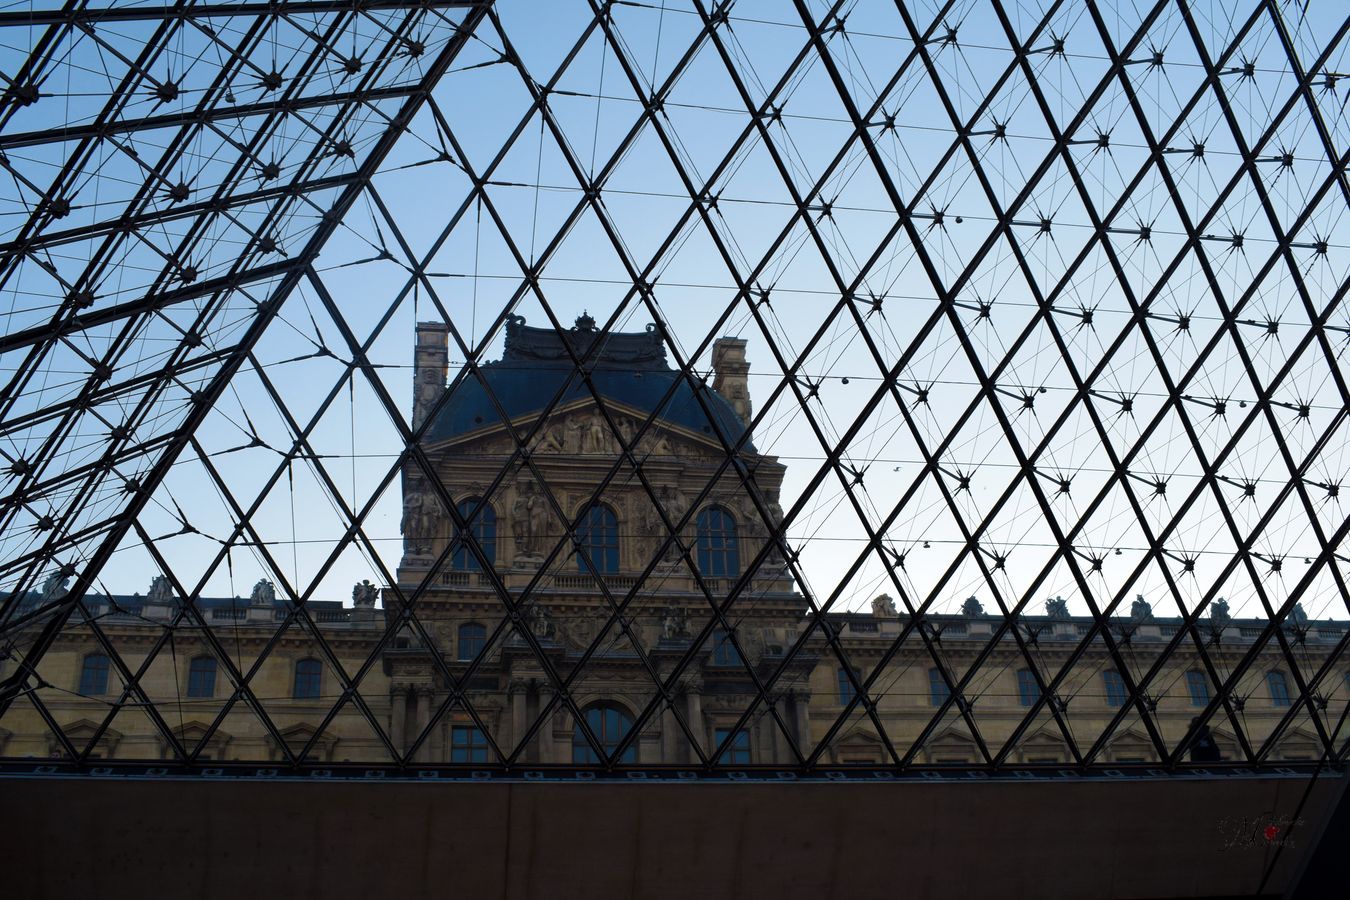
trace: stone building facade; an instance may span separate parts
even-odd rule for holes
[[[263,580],[245,598],[178,598],[161,575],[145,595],[89,596],[84,606],[99,628],[71,624],[28,679],[49,715],[44,719],[22,693],[0,724],[0,756],[171,759],[180,751],[205,760],[374,764],[407,753],[415,764],[486,764],[504,758],[526,767],[592,763],[604,755],[625,764],[691,766],[719,756],[723,764],[795,765],[812,755],[823,765],[946,764],[1071,764],[1066,736],[1104,762],[1154,762],[1153,735],[1137,714],[1128,685],[1155,666],[1159,669],[1142,697],[1163,744],[1174,747],[1253,644],[1270,637],[1262,622],[1229,619],[1223,605],[1188,633],[1181,620],[1156,617],[1142,599],[1109,629],[1130,670],[1122,677],[1091,619],[1071,617],[1057,598],[1010,629],[971,599],[957,615],[929,615],[914,626],[889,597],[875,597],[868,611],[827,615],[829,636],[850,663],[845,669],[786,570],[787,545],[770,536],[782,517],[783,464],[758,450],[746,428],[752,409],[744,341],[723,338],[712,348],[712,384],[672,369],[656,330],[603,336],[585,316],[566,335],[511,320],[502,359],[462,373],[450,388],[447,331],[434,323],[417,328],[412,426],[422,438],[402,473],[403,549],[394,585],[356,584],[350,603],[311,601],[299,608]],[[1269,760],[1318,759],[1323,738],[1299,698],[1301,679],[1333,721],[1350,697],[1350,675],[1337,656],[1347,623],[1295,617],[1282,635],[1299,652],[1299,672],[1291,672],[1271,640],[1239,683],[1232,708],[1254,750],[1274,733]],[[1222,710],[1212,731],[1224,759],[1246,757]],[[771,708],[757,699],[759,686],[776,675]],[[0,662],[0,680],[23,674],[11,658]],[[876,705],[850,704],[863,684]],[[554,681],[566,683],[573,704],[561,702]],[[1049,702],[1039,700],[1061,669]]]

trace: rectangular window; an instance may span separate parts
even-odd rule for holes
[[[462,726],[458,725],[452,727],[451,738],[451,763],[485,763],[489,761],[489,747],[485,736],[479,728],[469,725]]]
[[[930,692],[930,702],[932,706],[937,707],[942,706],[950,696],[950,690],[942,674],[941,670],[935,667],[929,670]]]
[[[1103,678],[1106,690],[1106,701],[1108,706],[1120,708],[1128,701],[1128,695],[1123,678],[1119,672],[1113,670],[1103,671]]]
[[[1277,707],[1287,707],[1291,705],[1291,701],[1285,674],[1279,671],[1268,672],[1267,680],[1273,705]]]
[[[1018,680],[1019,702],[1022,707],[1032,707],[1040,697],[1040,688],[1036,681],[1034,673],[1028,669],[1018,670]]]
[[[206,698],[213,697],[215,692],[216,660],[210,657],[198,657],[190,662],[187,695],[192,698]]]
[[[88,696],[99,696],[107,693],[110,664],[109,656],[101,654],[91,654],[84,657],[79,684],[79,693]]]
[[[744,729],[739,729],[720,758],[720,762],[727,764],[749,764],[751,760],[750,737],[748,732]],[[731,733],[730,729],[717,728],[714,733],[716,745],[720,747]]]
[[[1187,674],[1187,683],[1192,707],[1206,707],[1211,699],[1207,678],[1204,672],[1197,670],[1189,670]]]
[[[838,699],[841,706],[851,703],[855,695],[854,689],[848,673],[847,669],[840,667],[837,672]]]
[[[713,664],[720,666],[735,666],[740,664],[740,658],[735,646],[732,642],[729,635],[724,630],[718,629],[713,632],[712,638],[713,642]]]

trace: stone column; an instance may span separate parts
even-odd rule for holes
[[[764,726],[772,731],[772,742],[774,757],[773,761],[779,764],[789,764],[796,760],[791,750],[787,737],[771,715],[764,718]],[[784,699],[780,699],[776,704],[777,711],[784,724],[790,731],[794,726],[792,715],[792,704]]]
[[[553,720],[557,708],[547,711],[556,691],[551,684],[542,684],[539,689],[539,710],[544,719],[538,733],[538,762],[545,764],[564,761],[558,760],[553,731]]]
[[[420,735],[430,720],[431,688],[421,687],[416,690],[416,732],[413,737]],[[427,745],[425,741],[418,750],[417,757],[418,761],[427,761],[429,757]]]
[[[405,685],[396,685],[391,689],[390,698],[391,711],[390,722],[390,739],[396,751],[402,753],[406,744],[406,693],[407,689]]]
[[[796,737],[799,750],[803,755],[809,755],[812,748],[812,739],[810,730],[808,710],[809,700],[809,694],[793,691],[792,696],[793,717],[796,723]]]
[[[516,680],[511,682],[508,689],[510,698],[512,731],[511,732],[511,748],[503,748],[508,756],[520,742],[527,730],[526,687],[524,681]]]
[[[429,762],[440,763],[447,761],[444,747],[445,727],[446,720],[443,716],[434,726],[427,743],[427,758]],[[431,714],[434,714],[437,707],[437,700],[435,688],[427,688],[426,693]]]
[[[692,681],[686,683],[685,691],[687,703],[687,721],[691,731],[700,749],[707,753],[705,733],[706,730],[701,707],[701,683]],[[697,760],[697,754],[691,750],[690,757],[691,762]]]
[[[661,763],[671,764],[685,761],[679,751],[680,745],[679,741],[680,729],[673,707],[667,706],[662,710],[662,737],[661,741],[662,755]]]
[[[418,322],[416,328],[415,362],[414,373],[414,398],[412,424],[414,428],[420,426],[445,390],[448,371],[448,329],[444,322]]]

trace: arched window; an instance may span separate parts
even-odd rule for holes
[[[1119,708],[1128,701],[1128,693],[1123,678],[1119,672],[1114,670],[1107,670],[1102,673],[1106,692],[1106,701],[1108,706]]]
[[[703,510],[698,514],[696,522],[697,532],[697,564],[702,575],[709,577],[737,576],[740,572],[737,529],[735,520],[730,513],[720,507],[714,506]]]
[[[296,662],[294,675],[293,698],[298,699],[318,699],[321,695],[322,664],[318,659],[307,658]]]
[[[1277,670],[1267,673],[1267,683],[1269,688],[1272,704],[1278,707],[1287,707],[1291,705],[1290,695],[1285,674]]]
[[[106,694],[108,689],[108,680],[110,665],[109,657],[101,653],[92,653],[85,656],[82,665],[79,686],[79,694],[95,696]]]
[[[1191,703],[1195,707],[1206,707],[1211,699],[1208,682],[1205,673],[1199,670],[1189,670],[1186,677]]]
[[[1019,699],[1020,705],[1024,707],[1033,706],[1040,697],[1040,689],[1033,672],[1029,669],[1022,669],[1017,672]]]
[[[584,714],[586,723],[607,756],[611,756],[633,725],[633,719],[621,708],[608,704],[598,704],[587,709]],[[583,764],[600,762],[578,723],[574,726],[573,747],[573,763]],[[637,757],[635,745],[629,745],[618,761],[622,763],[636,763]]]
[[[486,627],[478,623],[466,623],[459,626],[458,631],[458,653],[457,657],[459,661],[471,661],[478,657],[483,651],[486,643]]]
[[[217,665],[216,661],[213,657],[201,656],[191,660],[189,670],[187,692],[188,697],[199,698],[208,698],[214,696]]]
[[[942,706],[950,696],[950,690],[939,668],[929,668],[930,696],[930,702],[932,706],[937,707]]]
[[[495,511],[491,505],[476,498],[462,501],[456,508],[461,517],[465,519],[468,533],[476,540],[490,567],[495,563],[497,519]],[[479,571],[482,567],[479,560],[468,543],[457,539],[452,549],[451,563],[453,569],[463,571]]]
[[[619,567],[619,548],[617,518],[609,508],[597,503],[590,506],[583,515],[577,531],[578,549],[576,556],[579,571],[590,574],[608,574],[617,572]]]

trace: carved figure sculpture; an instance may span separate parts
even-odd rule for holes
[[[405,541],[405,551],[412,554],[421,554],[429,552],[431,542],[439,516],[440,506],[434,495],[423,492],[410,485],[405,494],[401,528]]]
[[[896,617],[898,613],[894,599],[888,594],[881,594],[874,598],[871,602],[872,615],[876,617]]]
[[[1142,595],[1138,595],[1132,604],[1130,619],[1137,621],[1144,621],[1152,618],[1152,611],[1151,604],[1144,599]]]
[[[153,577],[147,596],[147,601],[159,603],[166,603],[173,601],[173,592],[170,580],[166,576],[161,574]]]
[[[353,586],[352,598],[355,607],[373,607],[378,597],[379,589],[367,579]]]
[[[276,597],[274,584],[266,579],[261,579],[253,586],[250,597],[251,605],[270,606],[274,604]]]
[[[1069,618],[1067,603],[1062,597],[1056,597],[1046,601],[1046,615],[1053,619],[1065,619]]]
[[[972,596],[964,601],[962,607],[962,614],[969,617],[984,615],[985,611],[981,602],[976,597]]]
[[[674,526],[678,528],[680,522],[688,510],[688,501],[679,490],[668,485],[662,488],[661,500],[668,518]],[[678,560],[682,555],[678,540],[673,540],[668,544],[664,557],[666,561],[671,562]]]

